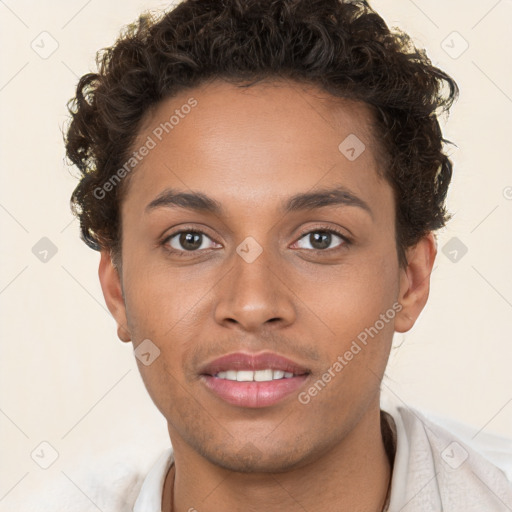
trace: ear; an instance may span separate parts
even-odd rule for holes
[[[402,306],[402,308],[395,318],[395,331],[403,333],[411,329],[426,304],[429,295],[430,285],[430,277],[437,252],[437,244],[432,231],[421,239],[417,244],[406,251],[407,266],[400,270],[400,288],[398,301]]]
[[[110,251],[106,250],[101,250],[101,256],[98,273],[103,293],[107,306],[117,323],[117,334],[120,340],[126,342],[131,341],[131,335],[128,329],[127,324],[126,309],[122,291],[122,288],[119,274],[112,261]]]

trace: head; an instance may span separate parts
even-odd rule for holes
[[[66,153],[82,174],[72,197],[72,208],[80,220],[82,239],[101,254],[99,274],[105,300],[118,325],[118,337],[138,347],[145,341],[157,357],[149,365],[137,361],[152,400],[166,418],[174,447],[186,447],[215,464],[240,471],[278,471],[306,464],[349,436],[378,408],[378,395],[394,332],[409,331],[425,305],[436,248],[434,233],[449,219],[444,204],[453,166],[444,151],[438,115],[449,108],[457,94],[457,85],[401,32],[391,30],[365,2],[315,1],[187,0],[162,17],[143,16],[98,56],[98,72],[82,76],[70,106],[72,117],[66,136]],[[235,352],[254,354],[273,352],[292,360],[304,370],[303,385],[282,400],[264,407],[241,407],[217,397],[205,383],[205,369],[214,359]]]

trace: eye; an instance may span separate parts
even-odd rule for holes
[[[212,244],[216,244],[204,232],[197,230],[182,230],[170,235],[163,241],[163,245],[167,247],[172,252],[184,253],[185,252],[195,252],[199,250],[213,248],[213,245],[209,245],[208,241]]]
[[[299,244],[304,241],[307,243],[303,245],[297,248],[324,251],[328,249],[334,249],[350,243],[348,239],[341,233],[333,229],[315,229],[317,230],[310,231],[304,234],[295,244]],[[334,246],[330,245],[338,239],[338,243]]]

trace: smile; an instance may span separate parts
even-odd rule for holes
[[[282,370],[274,370],[268,369],[254,371],[250,370],[231,370],[219,372],[214,376],[217,378],[233,381],[244,382],[252,382],[250,381],[261,382],[291,378],[295,375],[291,372],[286,372]]]
[[[229,354],[216,359],[205,365],[200,372],[200,380],[215,397],[226,403],[240,407],[259,408],[275,405],[291,395],[298,392],[304,384],[311,372],[304,366],[289,359],[274,353],[265,352],[258,354],[236,353]]]

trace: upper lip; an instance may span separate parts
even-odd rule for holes
[[[200,374],[212,376],[222,371],[235,370],[262,370],[267,369],[280,370],[298,375],[309,374],[310,370],[303,366],[287,358],[271,352],[267,352],[256,354],[238,352],[225,355],[209,362],[201,368]]]

